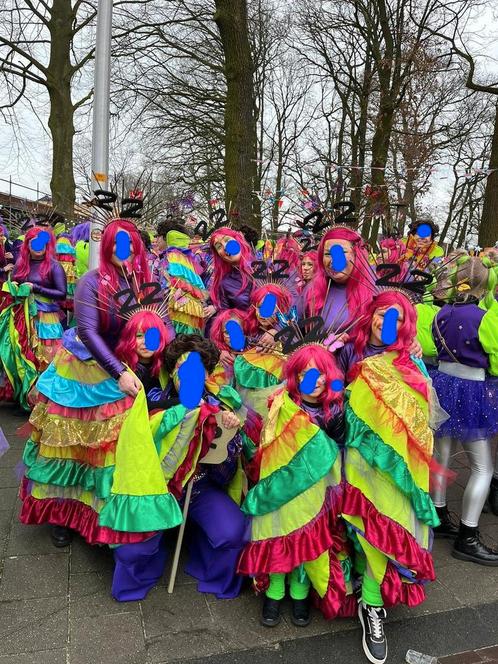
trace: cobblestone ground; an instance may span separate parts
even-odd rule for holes
[[[78,538],[67,550],[57,550],[51,545],[46,527],[25,527],[18,522],[19,504],[17,493],[19,467],[24,441],[14,433],[26,420],[13,415],[10,408],[0,406],[0,424],[12,447],[0,460],[0,664],[155,664],[213,656],[225,661],[245,661],[244,654],[255,648],[269,648],[268,653],[279,649],[297,652],[325,637],[333,651],[334,638],[338,644],[342,636],[358,628],[357,621],[342,620],[326,623],[317,613],[308,629],[296,629],[285,617],[279,627],[269,630],[259,626],[260,602],[248,587],[238,600],[224,601],[197,593],[194,581],[180,571],[174,595],[167,595],[166,578],[141,603],[116,603],[109,595],[112,567],[112,556],[108,549],[88,546]],[[410,625],[410,620],[450,612],[457,618],[466,607],[483,608],[498,601],[498,569],[463,563],[452,558],[448,541],[436,541],[434,549],[438,580],[429,587],[427,603],[413,609],[402,607],[389,611],[389,620],[401,629]],[[450,509],[458,512],[464,483],[468,473],[461,454],[455,457],[454,465],[459,477],[450,489]],[[483,514],[481,532],[498,547],[498,518],[490,514]],[[408,632],[412,641],[407,636],[405,647],[417,649],[416,635]],[[464,647],[447,647],[445,654],[464,651]],[[496,615],[496,640],[485,645],[498,642],[498,615]],[[310,663],[329,660],[309,656]],[[473,664],[467,657],[461,664]]]

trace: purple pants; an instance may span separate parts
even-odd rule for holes
[[[235,598],[239,594],[243,578],[236,574],[237,562],[241,551],[247,541],[248,533],[248,520],[237,505],[223,490],[206,479],[199,481],[194,488],[188,512],[190,529],[189,546],[189,559],[185,571],[198,580],[198,591],[212,593],[219,598]],[[113,578],[111,594],[118,601],[143,600],[151,588],[157,584],[163,575],[166,559],[166,550],[162,539],[163,533],[159,533],[145,542],[122,545],[114,549],[115,568]]]

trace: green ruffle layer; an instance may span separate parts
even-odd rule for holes
[[[179,322],[172,320],[171,322],[176,334],[185,334],[189,335],[194,334],[203,334],[201,329],[190,326],[185,323]]]
[[[282,378],[279,378],[261,368],[254,366],[247,362],[243,356],[239,356],[235,359],[234,366],[234,374],[237,384],[247,389],[261,389],[278,385],[282,382]]]
[[[23,456],[23,460],[28,469],[26,473],[26,477],[41,484],[69,487],[79,486],[86,491],[92,491],[98,498],[106,500],[111,494],[114,470],[114,466],[100,467],[94,467],[72,460],[51,459],[38,456],[37,446],[31,439],[26,444]]]
[[[246,433],[242,430],[240,433],[242,444],[242,448],[244,456],[247,461],[251,461],[256,453],[257,452],[257,448],[253,442]]]
[[[182,513],[174,496],[169,493],[156,495],[136,496],[118,494],[113,494],[106,502],[99,515],[99,526],[108,527],[116,531],[131,532],[147,532],[159,530],[164,530],[178,526],[182,521]]]
[[[265,478],[259,481],[257,485],[250,490],[241,508],[244,513],[254,516],[262,516],[277,510],[311,487],[328,474],[336,460],[339,450],[335,441],[327,436],[323,431],[319,430],[295,455],[288,465],[283,466]]]
[[[434,505],[429,494],[418,487],[412,477],[406,462],[400,455],[369,428],[367,424],[356,415],[348,403],[345,410],[346,426],[348,433],[346,446],[356,448],[366,462],[371,466],[378,469],[387,475],[401,492],[409,499],[416,515],[419,520],[433,528],[440,524]]]

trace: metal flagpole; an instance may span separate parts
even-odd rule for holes
[[[112,0],[98,0],[94,80],[93,117],[92,138],[92,191],[99,188],[106,189],[108,182],[109,154],[110,81],[111,47],[112,23]],[[91,223],[89,255],[89,269],[98,267],[101,230],[95,222],[95,215]]]

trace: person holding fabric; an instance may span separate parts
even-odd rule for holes
[[[340,521],[342,502],[341,456],[340,447],[343,443],[344,433],[342,402],[343,377],[331,353],[319,344],[306,344],[294,351],[285,366],[285,386],[275,393],[263,431],[255,462],[259,471],[256,484],[249,492],[241,509],[251,517],[251,541],[244,550],[239,561],[239,572],[254,577],[258,588],[265,591],[261,620],[264,626],[273,627],[280,623],[281,604],[285,594],[285,581],[288,576],[292,605],[292,623],[303,628],[310,622],[308,595],[312,587],[315,601],[327,619],[342,615],[352,615],[356,603],[352,594],[351,569],[344,527]]]
[[[22,507],[20,520],[26,524],[52,524],[52,541],[56,547],[67,547],[75,530],[90,544],[119,545],[149,541],[159,532],[181,523],[181,513],[175,499],[167,490],[150,430],[145,393],[137,376],[115,353],[126,320],[128,303],[135,298],[147,298],[148,292],[139,288],[151,280],[139,232],[130,220],[113,218],[102,233],[99,268],[86,273],[79,281],[75,294],[75,314],[77,326],[64,334],[62,346],[51,364],[38,381],[39,400],[30,418],[33,430],[24,450],[25,476],[21,489]],[[167,316],[162,316],[160,336],[168,343],[175,335]],[[132,282],[136,284],[138,293],[129,287]]]
[[[398,290],[384,290],[370,302],[365,318],[358,326],[354,344],[354,359],[349,365],[350,384],[347,389],[345,414],[346,426],[342,515],[355,550],[354,567],[361,580],[358,614],[363,630],[363,647],[366,657],[375,664],[381,664],[387,659],[387,643],[383,627],[387,607],[400,603],[415,606],[425,599],[425,583],[436,579],[430,550],[431,529],[440,523],[428,491],[433,445],[433,436],[429,424],[430,385],[422,362],[410,356],[409,351],[415,335],[416,312],[410,300]]]
[[[488,293],[492,301],[496,283],[496,274],[476,257],[462,257],[453,275],[455,290],[450,303],[444,305],[434,319],[432,328],[433,338],[438,354],[438,369],[433,375],[434,386],[442,406],[451,417],[439,427],[436,436],[436,455],[443,469],[448,468],[455,442],[459,441],[469,460],[471,471],[463,497],[462,512],[459,526],[453,523],[446,504],[446,478],[444,474],[435,482],[433,498],[442,523],[440,534],[455,539],[452,557],[484,565],[498,566],[498,551],[483,542],[478,532],[478,523],[491,483],[498,488],[498,483],[493,477],[494,472],[490,441],[498,431],[498,315],[496,305],[486,309],[483,303]]]

